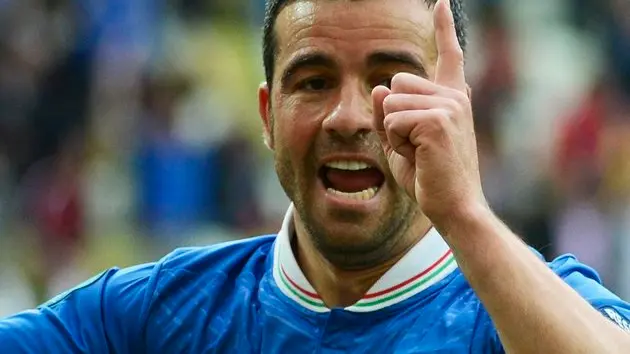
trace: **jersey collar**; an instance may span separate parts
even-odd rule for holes
[[[411,297],[423,291],[442,280],[457,269],[457,264],[451,250],[441,236],[435,229],[431,229],[420,242],[416,245],[400,260],[376,282],[363,298],[353,305],[345,308],[345,310],[355,312],[366,312],[375,311],[393,305]],[[304,275],[299,267],[291,248],[291,239],[295,232],[293,221],[294,206],[291,205],[285,216],[274,247],[274,261],[273,276],[277,285],[285,295],[302,306],[316,312],[330,312]]]

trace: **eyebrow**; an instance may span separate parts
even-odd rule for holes
[[[315,52],[298,55],[291,59],[289,63],[286,67],[281,77],[281,82],[283,85],[287,83],[295,73],[297,71],[301,69],[312,67],[335,67],[336,65],[335,61],[331,58],[322,53]]]
[[[369,55],[367,61],[367,65],[370,67],[380,66],[390,64],[399,64],[405,65],[411,67],[416,70],[420,74],[426,78],[427,73],[425,68],[421,61],[415,56],[407,52],[401,51],[379,51],[373,53]]]
[[[405,51],[380,51],[369,54],[367,62],[368,67],[373,67],[391,64],[405,65],[410,67],[417,71],[422,76],[426,77],[427,73],[425,67],[417,57]],[[329,68],[337,66],[336,62],[330,57],[320,52],[311,52],[298,55],[291,59],[287,65],[281,77],[281,85],[284,86],[298,70],[311,67],[327,67]]]

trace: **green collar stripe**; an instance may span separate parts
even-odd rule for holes
[[[362,302],[360,301],[353,306],[360,307],[368,307],[378,305],[396,298],[401,296],[425,284],[433,279],[439,275],[455,261],[455,257],[451,256],[443,263],[443,265],[427,276],[418,280],[417,282],[409,287],[389,296],[384,297],[380,299],[368,302]]]

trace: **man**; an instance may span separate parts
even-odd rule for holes
[[[454,17],[445,0],[429,5],[419,0],[309,0],[275,1],[268,3],[265,60],[268,82],[260,88],[259,97],[267,144],[274,152],[279,179],[293,203],[278,234],[204,248],[178,250],[159,262],[122,270],[110,270],[37,309],[0,322],[0,346],[3,352],[178,353],[216,352],[257,353],[311,352],[404,353],[625,353],[630,349],[630,306],[601,286],[595,273],[568,255],[546,265],[490,212],[481,190],[469,97],[455,27],[462,31],[461,16]],[[453,0],[452,10],[461,15],[460,2]]]

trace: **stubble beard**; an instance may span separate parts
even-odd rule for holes
[[[394,212],[389,212],[382,215],[376,228],[366,232],[372,232],[369,237],[362,235],[362,242],[350,244],[336,242],[336,237],[327,230],[325,223],[314,217],[312,209],[296,205],[296,209],[313,243],[320,253],[332,264],[336,267],[343,270],[360,270],[369,269],[384,263],[397,256],[401,252],[406,249],[405,242],[407,234],[415,217],[415,212],[410,206],[397,202],[393,208]]]
[[[338,268],[346,270],[355,270],[368,269],[379,265],[397,256],[407,248],[406,242],[411,226],[420,213],[416,205],[407,194],[395,185],[391,186],[385,184],[380,188],[388,188],[395,193],[394,201],[386,207],[387,211],[375,217],[380,217],[377,227],[373,229],[370,238],[363,235],[360,239],[365,241],[350,244],[337,242],[337,238],[327,229],[325,220],[319,220],[315,211],[317,206],[305,199],[309,186],[297,176],[286,153],[280,149],[275,151],[275,166],[279,181],[288,198],[293,202],[296,211],[305,228],[312,243],[326,260]],[[361,223],[366,218],[350,211],[343,215],[336,215],[344,219]]]

